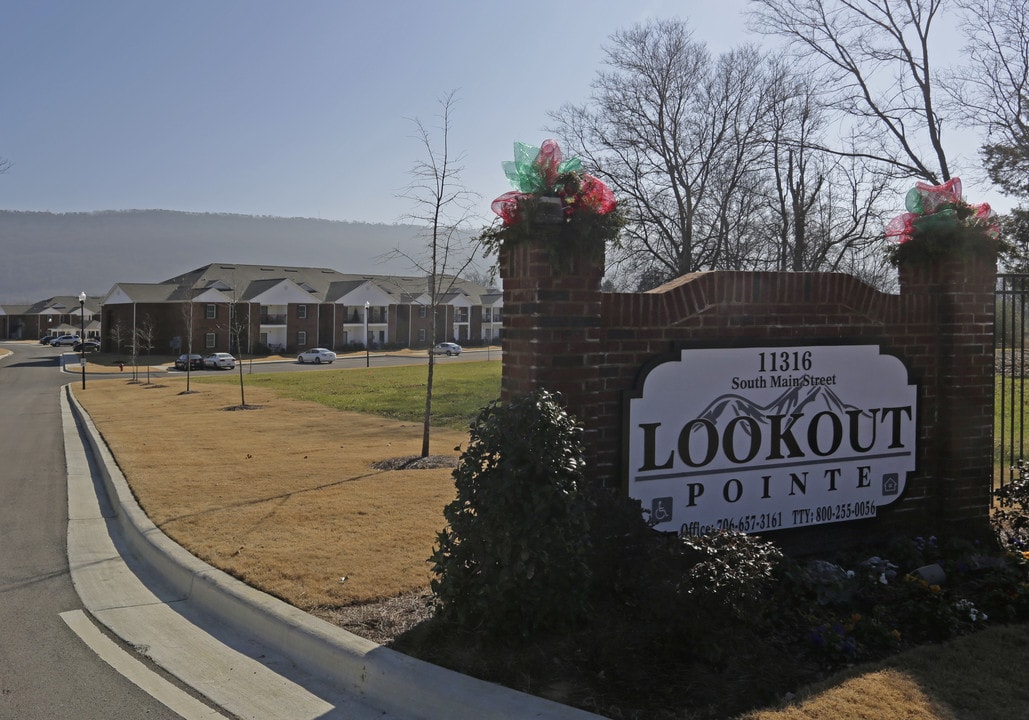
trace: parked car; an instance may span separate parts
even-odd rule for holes
[[[72,346],[72,350],[75,352],[85,353],[92,352],[98,352],[100,349],[100,343],[96,340],[86,340]]]
[[[179,370],[196,369],[202,369],[204,366],[204,358],[199,354],[182,354],[174,362],[174,367]]]
[[[297,361],[302,364],[308,362],[319,364],[323,362],[331,364],[337,357],[336,353],[325,348],[318,347],[303,351],[297,357]]]
[[[50,345],[51,341],[56,337],[51,335],[47,335],[43,337],[39,341],[41,345]]]
[[[235,359],[231,354],[222,352],[217,352],[204,357],[203,362],[205,368],[214,369],[233,369],[236,363]]]
[[[81,338],[77,335],[62,335],[51,340],[50,345],[55,347],[60,346],[72,346],[81,342]]]
[[[456,355],[460,355],[462,351],[462,347],[461,346],[451,342],[444,342],[436,345],[431,350],[432,354],[444,354],[448,356]]]

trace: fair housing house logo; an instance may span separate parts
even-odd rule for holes
[[[657,364],[647,372],[637,395],[629,399],[626,432],[628,493],[640,501],[650,523],[658,529],[696,535],[713,528],[755,532],[867,518],[902,495],[907,474],[915,469],[916,449],[917,387],[909,382],[907,369],[897,357],[882,353],[878,345],[809,345],[805,346],[683,349],[677,358]]]

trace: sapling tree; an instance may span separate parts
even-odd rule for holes
[[[237,358],[236,366],[238,371],[240,392],[240,408],[246,409],[244,376],[243,369],[243,348],[249,344],[250,340],[251,304],[241,301],[242,291],[238,278],[231,276],[231,287],[223,290],[229,296],[228,316],[225,322],[218,323],[218,327],[227,331],[229,340],[229,352]]]
[[[229,319],[230,349],[235,348],[234,354],[238,360],[236,364],[239,378],[240,396],[240,408],[246,408],[244,375],[243,370],[243,348],[249,342],[250,332],[250,305],[233,301],[229,308]]]
[[[411,182],[401,197],[412,202],[415,208],[405,219],[424,228],[424,255],[416,256],[397,250],[393,253],[409,260],[427,279],[428,314],[431,319],[429,331],[429,351],[421,457],[428,457],[430,446],[430,429],[435,359],[432,349],[437,341],[439,311],[445,310],[444,301],[463,272],[473,263],[474,251],[467,239],[471,235],[466,230],[472,205],[478,194],[463,188],[460,180],[463,156],[453,151],[450,145],[455,92],[451,91],[440,99],[439,126],[429,129],[419,120],[415,118],[416,136],[426,155],[410,169]]]
[[[108,331],[108,338],[114,351],[120,351],[125,347],[129,338],[129,331],[120,320],[116,320]]]
[[[136,328],[135,333],[136,341],[133,346],[142,349],[148,358],[155,344],[155,326],[151,317],[148,314],[144,316],[142,323]],[[146,367],[146,384],[150,384],[150,362],[148,361]]]
[[[196,316],[196,312],[195,303],[192,298],[180,304],[180,312],[184,330],[183,337],[183,341],[180,347],[180,352],[184,352],[186,356],[185,370],[186,372],[186,393],[190,392],[190,388],[192,365],[193,335]]]

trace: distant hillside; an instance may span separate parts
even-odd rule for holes
[[[410,261],[403,259],[389,260],[383,257],[398,246],[414,257],[422,257],[421,229],[411,225],[387,225],[298,218],[191,213],[159,210],[104,211],[83,213],[0,211],[0,303],[28,303],[56,295],[76,294],[83,289],[90,295],[103,295],[117,282],[157,282],[212,262],[219,262],[326,267],[346,273],[391,274],[417,274]]]

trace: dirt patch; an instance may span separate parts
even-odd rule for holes
[[[354,634],[380,644],[387,644],[425,620],[431,617],[431,594],[425,591],[418,591],[391,598],[357,605],[341,607],[312,608],[309,612]]]
[[[419,470],[457,467],[458,458],[453,456],[433,455],[423,457],[417,455],[393,458],[373,463],[372,468],[379,470]]]

